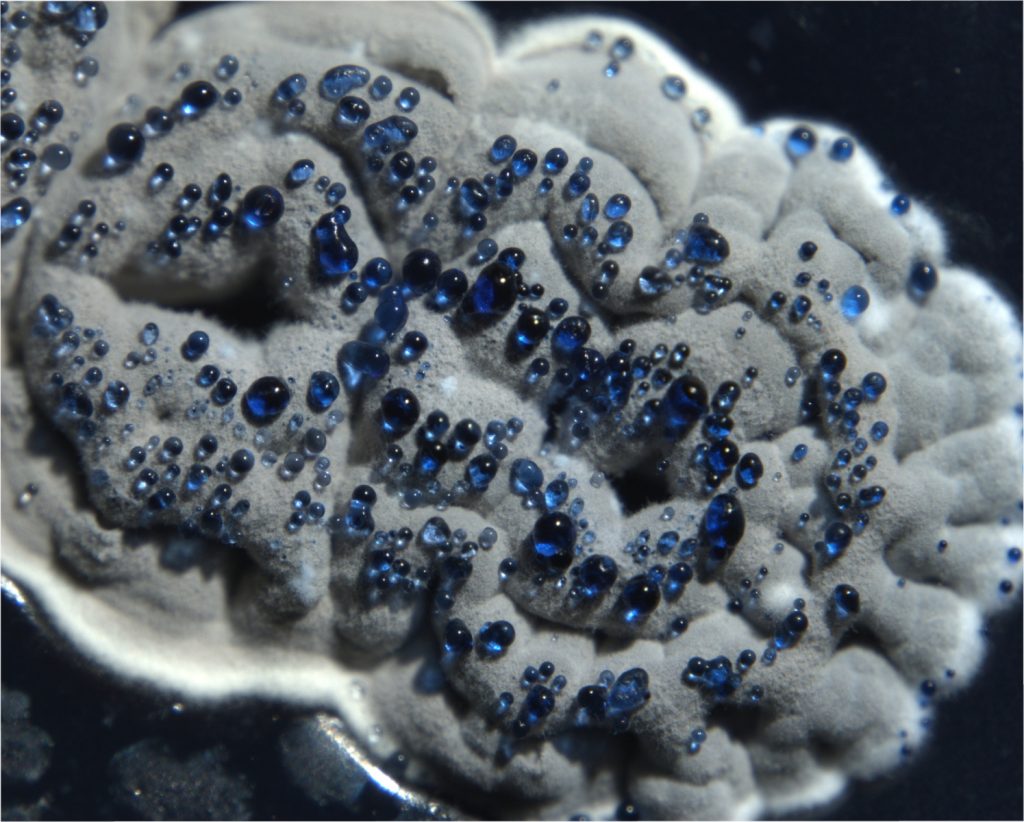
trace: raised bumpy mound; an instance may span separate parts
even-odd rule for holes
[[[4,111],[4,565],[85,654],[118,671],[200,699],[259,692],[339,711],[375,757],[406,756],[406,780],[488,813],[551,816],[610,813],[627,795],[644,816],[746,817],[831,799],[848,780],[888,771],[922,742],[933,700],[964,685],[980,660],[980,618],[1016,600],[1019,566],[1019,323],[982,280],[946,260],[941,230],[924,208],[889,188],[863,146],[831,126],[778,120],[751,127],[718,89],[651,35],[623,21],[583,17],[527,29],[502,46],[469,7],[420,4],[230,6],[194,15],[153,36],[163,10],[139,5],[48,4],[22,32]]]

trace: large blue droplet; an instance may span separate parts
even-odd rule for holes
[[[460,200],[460,206],[463,213],[468,216],[479,212],[486,208],[489,202],[489,195],[479,180],[471,177],[463,180],[459,190]]]
[[[387,289],[396,292],[386,297],[381,299],[375,311],[374,318],[378,326],[385,336],[389,336],[395,334],[405,326],[409,313],[407,304],[397,289]]]
[[[356,244],[347,233],[344,227],[351,213],[346,206],[338,206],[331,212],[320,217],[314,229],[314,237],[320,271],[325,278],[338,279],[353,270],[358,260],[358,249]]]
[[[628,580],[619,596],[616,606],[621,617],[628,623],[639,623],[646,619],[657,607],[661,600],[660,590],[647,574],[640,574]]]
[[[188,361],[195,361],[205,354],[209,347],[209,337],[205,332],[197,330],[191,333],[182,345],[181,349],[182,357]]]
[[[835,605],[836,613],[839,618],[844,619],[859,612],[860,608],[860,603],[859,592],[853,587],[847,584],[840,584],[835,587],[833,595]]]
[[[725,237],[705,223],[695,223],[688,229],[683,247],[684,259],[689,262],[696,263],[712,264],[722,262],[730,253],[729,245]]]
[[[475,319],[492,319],[505,315],[515,303],[517,290],[515,274],[506,266],[499,262],[493,262],[483,269],[462,302],[462,310],[466,315]]]
[[[835,559],[843,553],[850,544],[852,537],[852,532],[849,526],[841,522],[837,521],[829,524],[825,530],[824,539],[825,548],[829,559]]]
[[[510,485],[513,492],[520,495],[526,495],[540,488],[543,483],[543,473],[536,463],[528,459],[520,458],[513,462],[510,473]]]
[[[407,389],[399,387],[388,391],[381,400],[381,427],[385,434],[393,438],[400,438],[409,432],[415,425],[419,417],[420,411],[419,403],[415,395]]]
[[[460,619],[452,619],[447,624],[444,633],[444,653],[455,655],[466,653],[473,648],[473,639],[472,634],[464,622]]]
[[[853,319],[866,311],[870,303],[870,296],[868,291],[860,286],[851,286],[843,295],[840,303],[843,314],[848,318]]]
[[[256,424],[266,424],[271,422],[281,415],[290,402],[291,394],[284,381],[276,377],[263,377],[256,380],[243,395],[243,409],[250,421]]]
[[[396,147],[404,146],[415,138],[418,133],[418,126],[410,119],[399,115],[395,115],[367,126],[363,133],[363,146],[365,150],[376,149],[384,150],[387,146],[392,150]]]
[[[57,408],[58,414],[65,415],[75,419],[82,419],[90,417],[93,412],[93,403],[83,387],[77,383],[71,382],[64,385],[61,392],[61,401]]]
[[[333,374],[323,371],[315,371],[310,377],[307,395],[307,402],[311,409],[317,412],[323,411],[330,407],[340,394],[340,385],[338,380]]]
[[[810,153],[814,148],[816,144],[816,137],[813,131],[809,128],[805,126],[799,126],[791,132],[786,141],[786,151],[792,159],[797,159]]]
[[[498,656],[504,653],[515,640],[515,629],[508,621],[500,620],[495,622],[485,623],[479,633],[481,652],[485,655]]]
[[[390,357],[382,348],[360,341],[351,341],[343,345],[339,353],[339,372],[342,376],[345,387],[349,390],[354,390],[360,387],[364,379],[377,381],[387,374],[390,367]]]
[[[22,225],[30,218],[32,210],[30,201],[23,197],[18,197],[9,202],[4,204],[0,210],[0,229],[5,233],[13,231]]]
[[[558,512],[553,512],[544,515],[536,522],[531,535],[534,561],[541,569],[550,574],[557,574],[567,569],[572,561],[575,547],[576,529],[572,520],[568,515]]]
[[[610,557],[602,555],[591,555],[584,560],[575,571],[576,583],[573,589],[582,599],[593,600],[611,588],[617,578],[617,566],[614,560]]]
[[[494,457],[488,454],[481,454],[469,461],[465,470],[465,477],[475,491],[485,491],[498,472],[498,462]]]
[[[721,494],[712,499],[705,511],[702,527],[702,535],[710,550],[709,555],[712,560],[723,560],[740,541],[745,531],[745,518],[739,502],[735,497],[729,494]]]
[[[579,316],[573,316],[563,319],[557,326],[552,336],[552,350],[555,356],[564,359],[572,357],[578,350],[582,348],[589,339],[591,332],[591,327],[587,320]]]
[[[608,716],[613,717],[634,712],[643,706],[650,697],[647,672],[641,668],[635,668],[625,672],[619,677],[611,688],[607,697],[606,712]]]
[[[337,66],[328,70],[321,79],[319,91],[322,97],[329,100],[335,100],[339,99],[350,91],[366,84],[370,78],[370,72],[362,66],[347,64]]]
[[[142,132],[134,125],[130,123],[122,123],[116,125],[109,130],[106,140],[108,157],[115,166],[125,165],[137,162],[143,155],[146,141]]]
[[[259,185],[250,189],[243,199],[240,216],[243,223],[248,227],[255,230],[266,228],[275,224],[283,214],[284,204],[282,195],[276,188],[266,185]]]
[[[672,437],[680,437],[690,430],[708,411],[707,392],[702,382],[692,375],[685,375],[674,380],[665,395],[662,405],[666,432]]]
[[[403,259],[402,272],[404,287],[410,294],[417,295],[426,294],[434,287],[441,273],[442,267],[440,257],[432,249],[414,249]]]
[[[908,285],[912,296],[919,301],[923,300],[939,283],[938,272],[935,267],[926,262],[920,262],[915,265],[910,274]]]

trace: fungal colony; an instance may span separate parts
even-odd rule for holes
[[[982,656],[981,619],[1018,601],[1020,578],[1019,322],[982,279],[947,259],[942,230],[926,208],[890,187],[865,147],[834,126],[781,119],[749,125],[721,90],[649,33],[625,21],[581,16],[530,27],[500,43],[470,6],[272,3],[215,8],[162,27],[169,10],[156,4],[4,3],[3,92],[3,567],[82,654],[119,674],[204,703],[255,693],[337,713],[377,762],[402,754],[402,781],[484,814],[499,794],[524,816],[611,815],[626,802],[649,818],[757,816],[830,800],[849,780],[886,772],[923,744],[935,702],[966,684]]]

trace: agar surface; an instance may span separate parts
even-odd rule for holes
[[[948,261],[941,228],[924,207],[888,187],[866,149],[834,126],[780,119],[752,126],[713,83],[639,26],[605,18],[571,18],[528,28],[502,44],[467,6],[395,5],[385,26],[377,4],[222,7],[160,28],[170,10],[155,4],[5,4],[4,153],[4,566],[84,655],[119,673],[203,701],[254,693],[336,711],[378,761],[401,752],[409,785],[457,787],[456,803],[486,809],[489,796],[513,796],[523,816],[610,815],[627,795],[644,816],[751,817],[831,800],[849,780],[884,773],[923,743],[934,701],[963,687],[980,661],[982,618],[1016,601],[1019,578],[1019,321],[982,280]]]

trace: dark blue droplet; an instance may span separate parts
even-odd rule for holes
[[[463,180],[459,189],[459,202],[462,213],[468,216],[484,210],[489,204],[489,195],[480,181],[471,177]]]
[[[345,96],[339,102],[335,117],[335,123],[342,128],[351,128],[359,125],[367,121],[371,114],[371,108],[365,100],[357,96]]]
[[[31,217],[32,209],[30,201],[22,196],[3,204],[0,210],[0,230],[5,234],[12,232],[25,223]]]
[[[520,149],[512,156],[511,166],[513,173],[516,178],[523,178],[529,175],[535,169],[538,159],[536,154],[532,151],[528,149]]]
[[[19,115],[12,113],[4,113],[0,118],[0,135],[7,141],[14,141],[19,139],[25,131],[25,124],[23,119]]]
[[[184,117],[193,117],[201,115],[216,103],[219,99],[219,93],[213,85],[206,81],[196,81],[188,85],[183,89],[180,100],[180,111]]]
[[[839,162],[845,162],[850,159],[854,151],[854,144],[851,139],[844,137],[836,140],[832,145],[829,155],[832,160]]]
[[[287,407],[292,396],[286,384],[280,378],[267,376],[257,379],[244,394],[242,400],[243,410],[251,422],[258,425],[272,422],[280,416]]]
[[[786,142],[786,150],[791,158],[796,159],[807,155],[813,150],[816,144],[816,137],[813,131],[807,126],[798,126],[789,135]]]
[[[145,138],[140,130],[131,123],[122,123],[116,125],[109,130],[106,141],[108,156],[115,165],[127,165],[137,162],[143,155],[145,147]]]
[[[643,621],[657,608],[661,600],[661,594],[657,584],[652,581],[647,574],[640,574],[627,581],[616,603],[616,607],[622,618],[629,623],[638,623]]]
[[[312,410],[319,412],[326,410],[331,406],[340,394],[340,383],[333,373],[322,371],[316,371],[311,374],[307,392],[307,403]]]
[[[409,144],[418,134],[418,127],[414,121],[402,116],[396,115],[368,125],[363,131],[363,146],[364,150],[378,149],[385,152]]]
[[[512,491],[519,495],[527,495],[541,487],[543,483],[543,473],[536,463],[528,459],[521,458],[514,461],[510,470],[510,486]]]
[[[664,584],[666,599],[673,600],[679,597],[688,583],[692,580],[693,576],[692,568],[685,562],[678,562],[669,567],[666,573]]]
[[[362,66],[347,64],[334,67],[326,72],[321,80],[319,89],[322,97],[329,100],[336,100],[347,94],[352,90],[366,84],[370,78],[370,72]]]
[[[819,364],[823,378],[827,380],[831,380],[840,376],[845,369],[846,365],[846,356],[840,349],[830,349],[823,353],[820,359]]]
[[[364,265],[360,275],[362,283],[372,292],[375,292],[390,282],[393,275],[392,265],[384,258],[376,257],[371,259]]]
[[[510,158],[518,145],[515,138],[510,135],[506,134],[496,138],[490,150],[489,155],[491,161],[496,164],[504,162]]]
[[[633,713],[644,705],[650,697],[647,672],[641,668],[635,668],[622,673],[608,692],[606,707],[606,714],[613,718],[620,715]]]
[[[556,574],[564,571],[571,565],[574,553],[576,533],[575,525],[569,516],[560,512],[553,512],[544,515],[537,520],[531,534],[532,554],[535,564],[548,574]]]
[[[304,92],[307,86],[307,79],[302,73],[296,73],[287,77],[278,84],[275,93],[275,99],[279,102],[288,102],[295,98]]]
[[[235,396],[237,392],[237,387],[235,383],[228,378],[218,380],[211,392],[211,400],[217,405],[225,405],[231,401]]]
[[[499,262],[493,262],[483,269],[461,303],[462,311],[471,319],[486,320],[501,317],[509,311],[515,303],[517,291],[515,274],[506,266]]]
[[[662,403],[666,431],[670,436],[680,437],[686,434],[707,412],[707,392],[702,382],[692,375],[684,375],[671,383]]]
[[[938,272],[935,267],[926,262],[920,262],[915,265],[911,271],[908,283],[911,294],[917,300],[922,300],[937,286],[939,281]]]
[[[187,337],[186,341],[182,344],[181,351],[183,358],[189,361],[196,361],[205,354],[209,347],[209,337],[204,331],[194,331]]]
[[[344,344],[338,354],[338,362],[339,372],[342,376],[347,389],[352,390],[357,389],[364,379],[379,380],[387,374],[391,366],[391,359],[383,348],[356,340]]]
[[[415,394],[404,388],[396,388],[387,392],[381,400],[381,428],[388,437],[395,439],[400,438],[412,430],[418,420],[420,412],[420,406]]]
[[[94,33],[106,25],[108,18],[108,11],[104,2],[95,2],[91,1],[71,4],[70,19],[71,25],[76,31],[90,34]]]
[[[446,654],[456,655],[465,653],[471,650],[473,646],[473,639],[472,634],[464,622],[460,619],[452,619],[447,623],[444,633],[444,650]]]
[[[609,590],[617,579],[618,571],[615,561],[610,557],[603,555],[591,555],[584,560],[575,571],[576,583],[572,588],[579,597],[585,600],[592,600]]]
[[[284,202],[281,193],[274,187],[267,185],[260,185],[252,188],[248,191],[243,199],[240,216],[243,223],[251,229],[256,230],[272,226],[281,218],[284,208]]]
[[[323,277],[333,280],[341,277],[353,270],[358,260],[358,249],[356,244],[347,233],[344,227],[351,213],[347,207],[339,205],[333,211],[321,216],[314,229],[314,238],[320,271]]]
[[[572,316],[562,320],[556,327],[552,337],[552,351],[555,356],[561,359],[569,359],[589,341],[591,330],[589,322],[582,317]]]
[[[694,263],[712,264],[722,262],[730,253],[729,245],[725,237],[705,223],[694,223],[687,231],[683,249],[684,259],[689,262]]]
[[[859,593],[853,586],[846,584],[840,584],[835,587],[833,594],[833,598],[837,615],[842,619],[858,613],[860,609],[860,600]]]
[[[64,385],[61,390],[61,398],[57,410],[59,415],[66,415],[74,419],[84,419],[90,417],[93,413],[93,403],[83,387],[77,383],[69,382]]]
[[[759,457],[753,453],[747,453],[740,458],[736,472],[737,483],[740,488],[747,489],[755,487],[763,474],[763,466]]]
[[[485,491],[496,476],[498,469],[498,461],[489,454],[481,454],[470,460],[465,470],[465,477],[475,491]]]
[[[741,539],[745,530],[745,519],[741,505],[735,497],[729,494],[721,494],[712,499],[705,511],[702,523],[702,536],[710,549],[709,555],[712,560],[723,560],[734,549]]]
[[[402,269],[403,281],[406,287],[412,294],[421,295],[426,293],[432,289],[440,276],[442,267],[440,257],[433,251],[429,249],[415,249],[408,254],[403,261]]]
[[[886,495],[885,489],[880,486],[872,486],[859,490],[857,497],[857,501],[860,508],[871,508],[876,506],[881,503]]]
[[[510,622],[503,620],[487,623],[479,631],[480,647],[481,653],[487,656],[501,656],[511,645],[515,639],[515,630]]]
[[[837,521],[831,523],[826,527],[824,537],[824,545],[829,559],[835,559],[842,555],[851,542],[852,536],[852,532],[849,526],[841,522]]]

